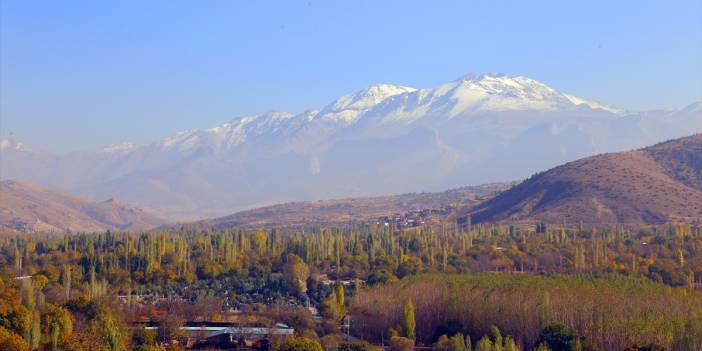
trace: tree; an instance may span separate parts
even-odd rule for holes
[[[64,265],[62,272],[62,283],[64,287],[66,301],[70,301],[71,289],[71,270],[70,266],[66,265]]]
[[[468,351],[463,334],[459,333],[451,337],[452,345],[452,350],[455,351]]]
[[[87,330],[74,332],[69,338],[62,343],[62,348],[66,350],[75,351],[110,351],[107,344],[100,334],[95,334],[95,330],[89,329]]]
[[[503,351],[519,351],[519,348],[514,340],[511,336],[507,336],[505,339]]]
[[[143,326],[138,327],[140,328],[135,329],[132,335],[132,342],[135,351],[147,351],[149,346],[155,345],[156,337],[156,331],[152,330],[148,330]]]
[[[29,345],[31,350],[36,350],[39,348],[41,341],[41,316],[39,310],[35,309],[33,314],[31,327],[29,334]]]
[[[284,273],[286,277],[291,284],[294,288],[296,293],[300,294],[304,294],[307,290],[307,286],[306,282],[309,277],[310,273],[308,265],[303,262],[301,258],[294,254],[288,254],[287,258],[287,262],[284,268]]]
[[[304,337],[295,337],[287,340],[283,343],[279,347],[278,351],[323,351],[321,344],[316,340]]]
[[[342,316],[346,314],[345,303],[345,292],[344,285],[341,283],[337,283],[335,287],[334,294],[335,301],[337,306],[337,310],[340,316],[341,314]]]
[[[366,281],[366,286],[372,286],[385,284],[394,282],[398,280],[396,276],[391,272],[387,270],[383,269],[379,269],[372,272],[368,277]]]
[[[182,326],[184,322],[181,317],[174,313],[164,313],[158,321],[159,327],[157,331],[157,341],[163,344],[170,344],[172,340],[177,339],[180,335]]]
[[[453,351],[453,346],[452,342],[447,335],[444,334],[439,337],[437,341],[433,346],[433,350],[436,351]]]
[[[13,333],[9,330],[5,328],[0,326],[0,351],[26,351],[30,349],[27,343],[20,335]]]
[[[476,346],[476,351],[493,351],[493,344],[488,336],[485,336],[479,340]]]
[[[500,329],[495,325],[490,326],[490,333],[489,335],[491,340],[493,344],[493,351],[502,351],[503,349],[503,340]]]
[[[546,326],[541,332],[539,336],[539,343],[545,343],[553,351],[580,351],[580,339],[576,332],[571,328],[559,323]]]
[[[416,333],[415,329],[416,327],[414,306],[411,298],[406,301],[406,302],[403,308],[403,312],[402,319],[404,335],[410,340],[415,341],[416,339]]]
[[[372,345],[367,342],[363,341],[365,342],[349,343],[343,343],[338,346],[338,351],[375,351],[375,349]]]
[[[65,339],[69,337],[73,330],[73,324],[72,317],[69,311],[62,307],[51,304],[46,304],[44,316],[44,324],[50,337],[51,341],[52,349],[55,350],[58,348],[59,339]]]
[[[325,317],[325,318],[338,321],[342,319],[346,312],[345,308],[344,295],[345,294],[343,284],[337,283],[331,295],[326,299],[322,303],[322,311]]]
[[[393,351],[412,351],[414,347],[414,341],[404,337],[397,336],[393,336],[390,340],[390,350]]]
[[[99,336],[110,351],[123,351],[127,349],[128,343],[128,331],[121,320],[117,318],[108,310],[102,306],[96,306],[97,311],[95,319],[91,323],[88,328],[90,333],[93,335]]]

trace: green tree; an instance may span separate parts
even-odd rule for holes
[[[64,287],[64,289],[66,301],[70,301],[71,289],[71,267],[67,265],[63,265],[62,276],[62,283]]]
[[[406,337],[414,342],[416,339],[416,330],[415,332],[416,327],[414,306],[411,298],[406,301],[406,302],[403,308],[402,323],[404,334]]]
[[[322,345],[316,340],[304,337],[295,337],[285,341],[285,342],[280,345],[278,351],[323,351]]]
[[[467,348],[463,334],[459,333],[451,337],[452,345],[452,350],[455,351],[468,351]]]
[[[512,337],[510,336],[508,336],[505,338],[503,350],[506,351],[519,351],[519,349],[516,343]]]
[[[29,334],[29,345],[32,350],[36,350],[39,348],[41,341],[41,315],[38,309],[35,309],[33,314],[31,328]]]
[[[490,327],[490,331],[489,335],[491,340],[493,344],[493,351],[502,351],[503,349],[503,340],[500,329],[495,325],[494,325]]]
[[[580,338],[576,332],[571,328],[559,323],[555,323],[547,326],[542,330],[539,336],[539,343],[545,343],[553,351],[580,351]]]
[[[480,339],[476,345],[476,351],[493,351],[493,344],[489,337],[488,336],[484,336],[484,337]]]
[[[92,333],[101,337],[110,351],[123,351],[127,349],[128,343],[128,331],[121,320],[117,318],[109,311],[103,307],[99,307],[99,311],[96,319],[94,319],[89,328]]]
[[[155,345],[156,339],[156,331],[152,330],[148,330],[143,326],[139,326],[141,327],[135,329],[132,335],[132,342],[135,351],[147,351],[149,346]]]
[[[335,287],[334,294],[335,301],[337,306],[338,313],[342,316],[346,314],[345,299],[345,289],[343,284],[341,283],[337,283]]]

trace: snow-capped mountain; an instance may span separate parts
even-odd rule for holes
[[[127,143],[108,146],[101,150],[58,155],[38,151],[7,140],[0,141],[0,177],[24,179],[99,198],[116,196],[175,219],[220,215],[244,208],[284,201],[346,196],[377,195],[447,188],[484,182],[519,179],[554,165],[596,153],[642,147],[653,143],[702,131],[702,115],[699,102],[679,110],[633,113],[558,91],[532,78],[487,74],[480,76],[468,75],[437,87],[420,89],[386,84],[378,84],[341,97],[325,106],[296,114],[272,111],[261,115],[238,117],[211,129],[186,131],[148,145],[138,146]]]

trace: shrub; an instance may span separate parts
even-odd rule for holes
[[[321,344],[316,340],[308,338],[302,337],[295,337],[287,340],[282,344],[280,346],[278,351],[323,351]]]
[[[412,351],[414,347],[414,342],[411,340],[407,338],[398,336],[395,336],[391,338],[390,343],[390,351]]]
[[[338,351],[375,351],[374,347],[368,343],[366,342],[360,342],[356,343],[343,343],[338,346]]]
[[[27,342],[18,335],[0,326],[0,350],[5,351],[27,351],[29,348]]]
[[[575,345],[580,345],[580,339],[577,333],[571,328],[559,323],[546,326],[541,332],[539,338],[539,343],[545,343],[553,351],[574,351],[576,348],[581,349]]]

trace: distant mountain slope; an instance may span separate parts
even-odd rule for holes
[[[117,230],[139,230],[153,228],[165,222],[129,204],[113,199],[101,202],[94,202],[40,185],[22,181],[9,180],[0,182],[0,226],[14,230],[31,232],[38,231],[103,231],[108,229]]]
[[[299,113],[273,112],[234,118],[213,128],[185,131],[147,145],[119,144],[92,151],[83,151],[60,155],[33,149],[16,141],[0,140],[0,179],[23,179],[92,198],[107,198],[117,196],[160,215],[180,220],[220,216],[237,211],[283,202],[348,197],[378,196],[419,191],[437,191],[472,184],[522,179],[535,172],[597,153],[628,150],[702,131],[702,110],[699,102],[677,110],[635,113],[561,92],[529,77],[485,74],[480,76],[469,75],[434,87],[420,89],[386,84],[378,84],[341,97],[324,106]]]
[[[544,221],[550,223],[565,223],[573,224],[579,222],[601,224],[623,223],[628,224],[654,224],[668,222],[702,223],[702,133],[691,136],[669,141],[635,151],[604,154],[577,160],[535,175],[507,191],[477,206],[472,212],[472,219],[477,222],[508,221]]]
[[[352,198],[288,203],[264,207],[240,212],[224,217],[196,222],[187,225],[196,226],[200,225],[221,228],[235,228],[312,227],[318,225],[338,225],[355,222],[360,223],[386,216],[420,210],[431,209],[443,209],[451,206],[455,208],[464,208],[472,206],[512,186],[513,182],[487,184],[479,186],[457,188],[437,193],[415,193],[381,197]]]

